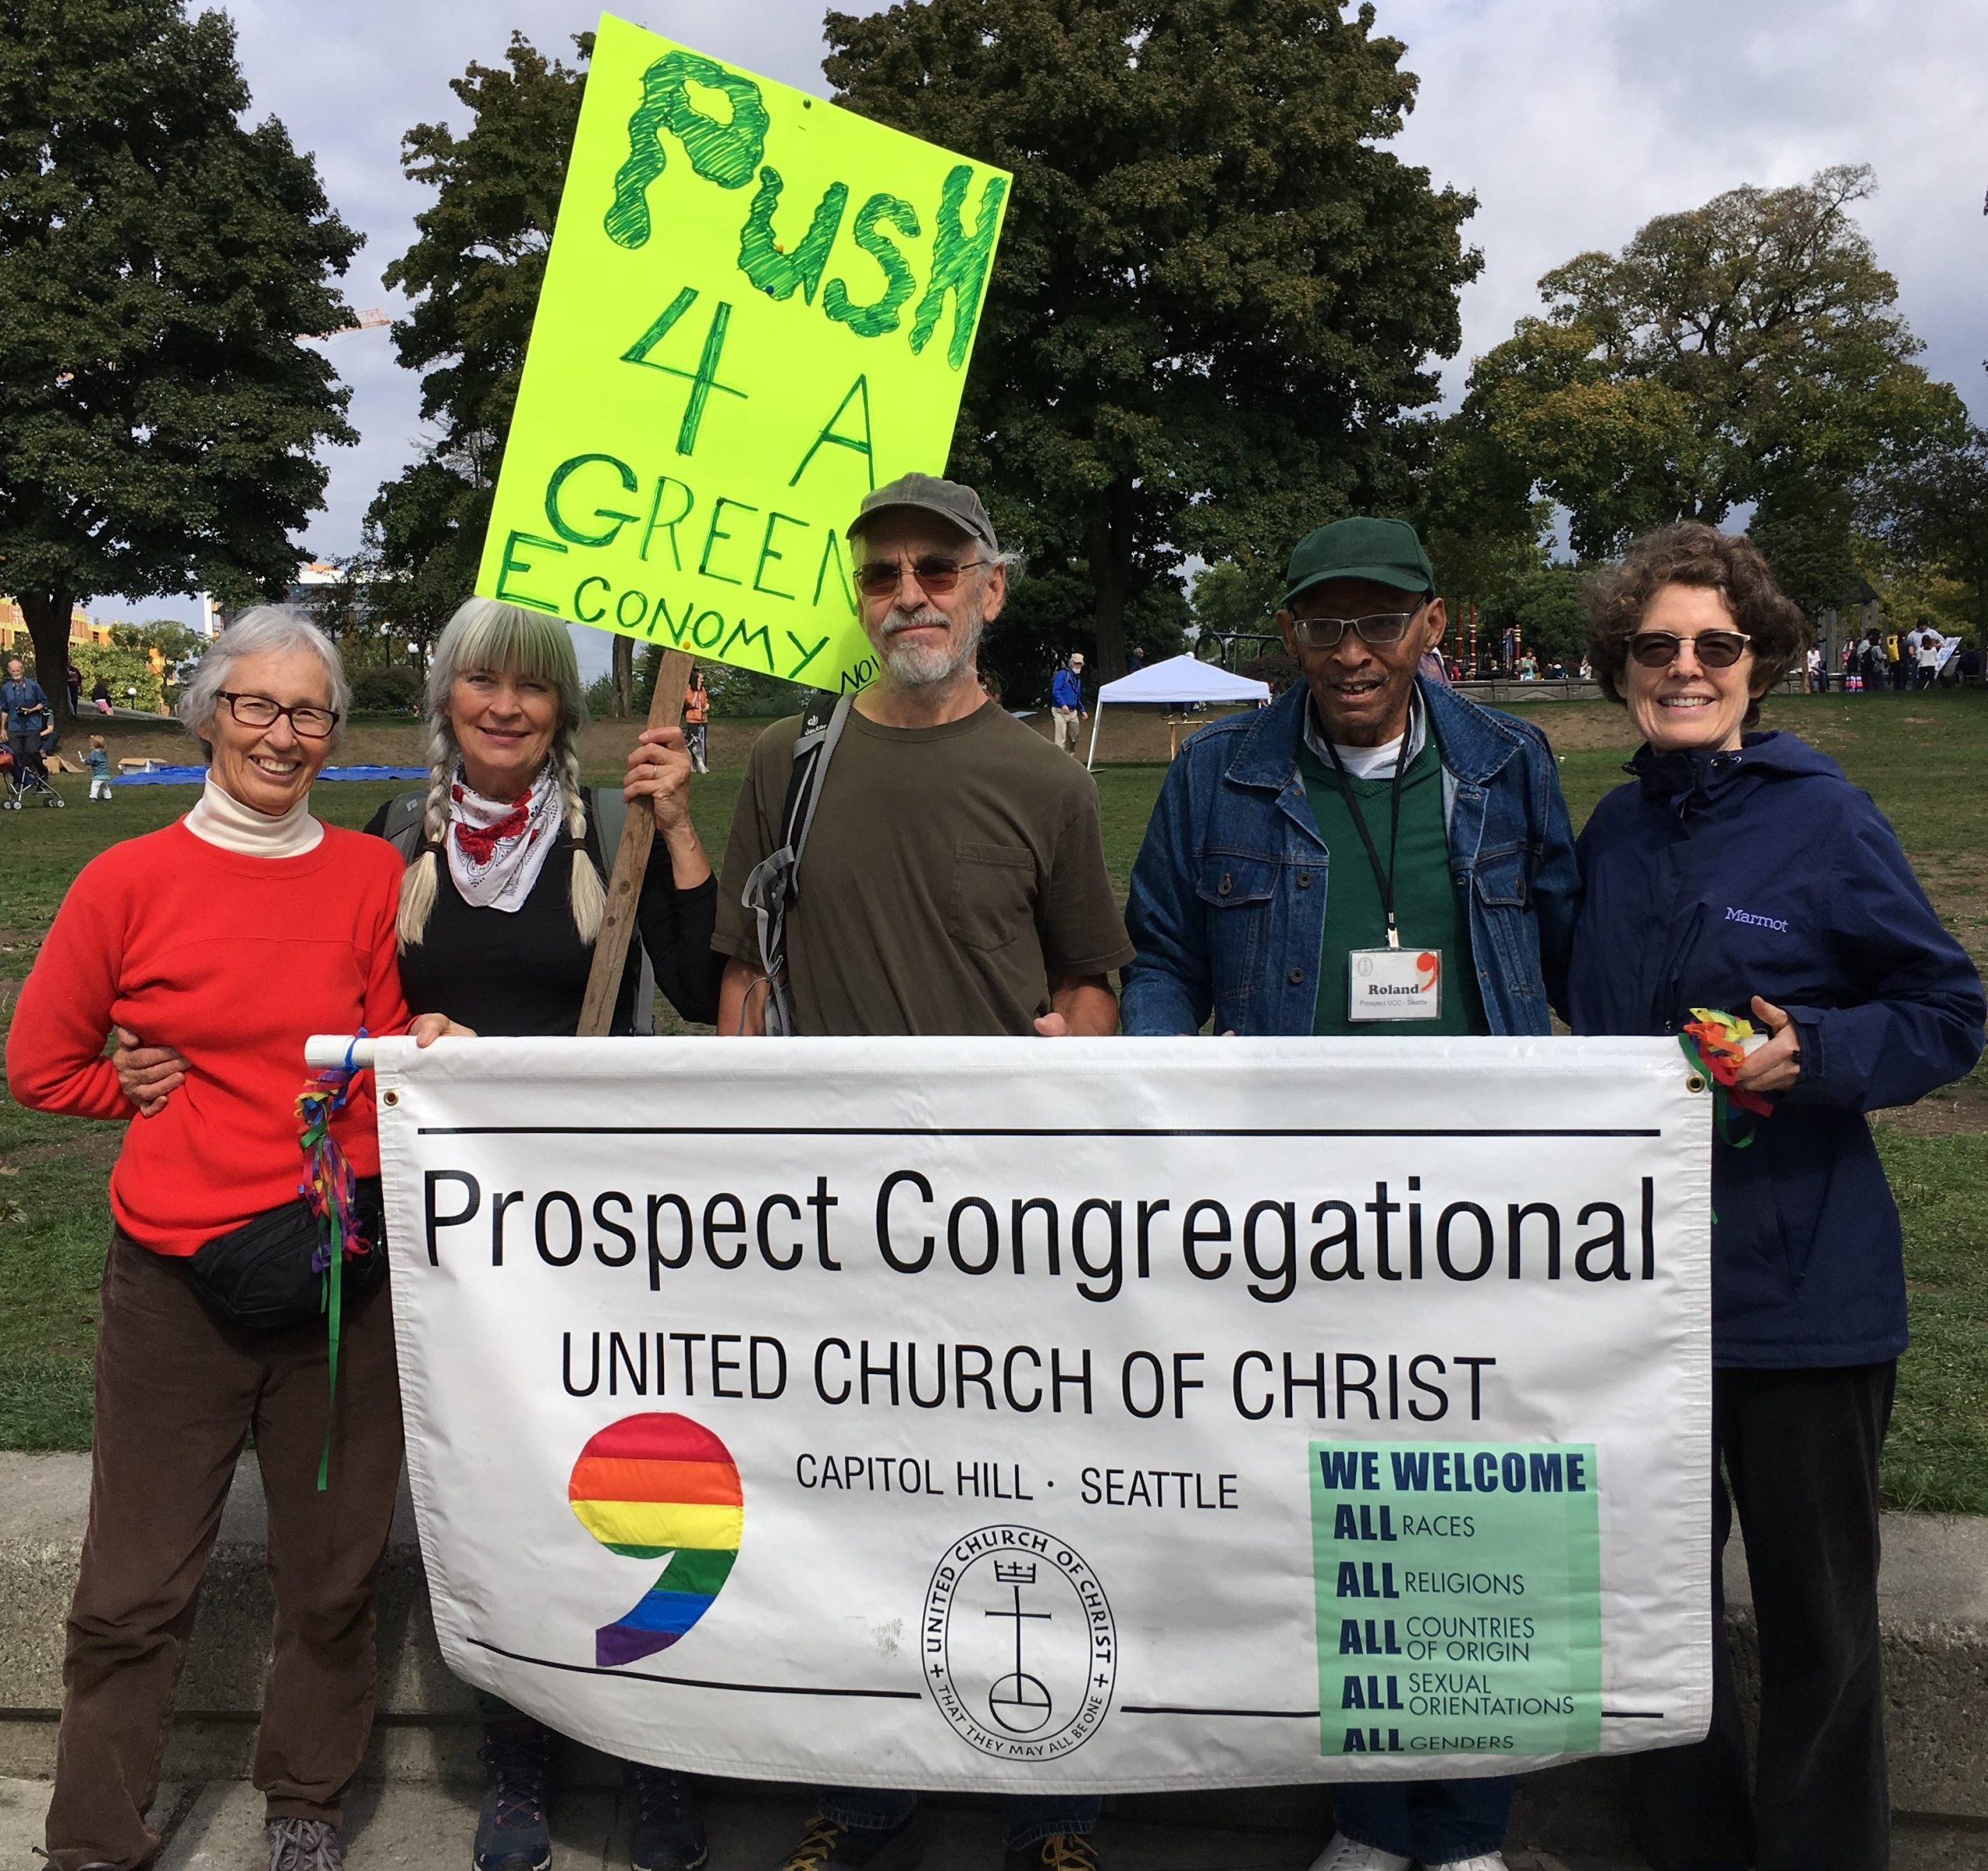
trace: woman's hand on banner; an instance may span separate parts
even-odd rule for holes
[[[1760,1094],[1783,1091],[1795,1085],[1801,1076],[1799,1035],[1792,1020],[1784,1010],[1756,995],[1750,1003],[1753,1015],[1771,1035],[1767,1043],[1753,1050],[1740,1066],[1734,1077],[1735,1088]]]
[[[467,1038],[477,1037],[475,1030],[454,1021],[439,1012],[418,1015],[410,1023],[407,1034],[415,1040],[418,1048],[426,1049],[440,1038]]]
[[[172,1048],[144,1046],[137,1035],[120,1025],[113,1030],[116,1045],[110,1059],[123,1093],[142,1117],[150,1117],[162,1108],[170,1094],[184,1083],[188,1065],[182,1055]]]

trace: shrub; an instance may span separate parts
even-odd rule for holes
[[[354,711],[410,713],[419,710],[422,685],[419,673],[404,665],[363,667],[349,673]]]

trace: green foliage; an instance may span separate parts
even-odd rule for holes
[[[1284,585],[1280,564],[1260,555],[1246,558],[1229,558],[1203,566],[1194,575],[1189,597],[1193,620],[1206,635],[1218,636],[1236,634],[1274,634],[1274,614],[1280,606]]]
[[[1721,522],[1734,507],[1756,501],[1800,583],[1823,584],[1847,562],[1848,507],[1840,496],[1887,450],[1943,419],[1953,395],[1909,361],[1921,347],[1894,308],[1898,292],[1851,214],[1875,186],[1867,168],[1827,169],[1799,187],[1730,190],[1699,209],[1652,220],[1618,255],[1585,252],[1541,279],[1545,315],[1521,320],[1514,336],[1477,362],[1465,406],[1467,424],[1523,470],[1525,483],[1569,509],[1573,547],[1583,556],[1611,555],[1635,532],[1681,517]]]
[[[1953,422],[1882,464],[1866,488],[1865,502],[1865,520],[1890,558],[1922,579],[1945,577],[1965,588],[1970,599],[1971,621],[1988,644],[1988,428]]]
[[[1480,643],[1489,635],[1493,642],[1507,626],[1516,628],[1519,645],[1534,651],[1543,665],[1557,656],[1572,671],[1583,654],[1586,628],[1582,595],[1590,573],[1588,569],[1568,563],[1536,567],[1517,576],[1503,596],[1482,606],[1480,614]]]
[[[418,239],[382,276],[414,301],[412,313],[391,329],[401,366],[422,373],[422,415],[440,433],[423,457],[382,488],[368,511],[364,568],[376,584],[369,601],[418,642],[431,643],[456,606],[471,593],[551,241],[593,36],[578,34],[579,69],[547,58],[514,32],[501,67],[473,62],[450,86],[473,120],[461,137],[442,123],[417,123],[402,138],[403,172],[436,192],[433,204],[417,216]]]
[[[417,671],[405,665],[383,665],[363,667],[352,670],[349,676],[353,710],[377,712],[412,713],[419,710],[424,683]]]
[[[71,603],[95,593],[280,589],[294,574],[293,534],[320,503],[326,476],[316,445],[356,440],[342,415],[348,397],[325,356],[294,336],[337,329],[352,315],[332,286],[360,242],[329,209],[311,158],[296,152],[279,121],[245,126],[249,96],[235,61],[232,26],[218,10],[189,18],[179,0],[9,0],[0,36],[0,405],[6,410],[5,447],[0,449],[0,560],[31,628],[44,687],[60,686]]]
[[[1393,425],[1437,394],[1428,361],[1458,345],[1458,291],[1479,266],[1458,234],[1474,203],[1388,151],[1416,91],[1399,41],[1375,33],[1371,8],[1349,14],[1334,0],[1218,0],[1157,11],[1142,0],[929,0],[860,18],[832,12],[825,69],[842,103],[1015,172],[1015,187],[957,430],[953,471],[983,486],[1003,534],[1029,549],[1035,576],[1081,579],[1101,676],[1120,673],[1138,594],[1172,584],[1183,557],[1284,556],[1306,530],[1355,506],[1394,498],[1402,482]]]
[[[707,660],[701,663],[712,717],[772,718],[803,711],[815,694],[805,686]],[[651,646],[641,652],[635,671],[632,712],[638,716],[647,716],[664,652],[658,646]],[[603,677],[588,690],[589,710],[602,718],[614,713],[612,677]],[[632,643],[633,640],[617,635],[615,642]]]
[[[162,683],[145,650],[134,644],[115,642],[109,645],[73,643],[68,648],[69,659],[82,673],[85,713],[88,712],[88,697],[99,676],[108,680],[114,706],[155,712],[162,701]]]

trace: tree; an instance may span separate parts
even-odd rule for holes
[[[438,432],[421,458],[382,488],[369,509],[364,560],[375,605],[418,642],[430,643],[455,607],[472,592],[502,455],[516,397],[592,48],[592,33],[575,36],[580,68],[548,59],[514,32],[500,67],[472,62],[450,88],[472,113],[469,129],[459,137],[444,123],[417,123],[402,138],[403,172],[436,192],[433,203],[416,217],[417,240],[383,275],[413,300],[413,311],[391,332],[401,365],[422,373],[421,414]]]
[[[1988,428],[1969,423],[1954,424],[1878,474],[1865,492],[1865,509],[1871,529],[1892,555],[1921,571],[1945,574],[1971,587],[1972,619],[1982,643],[1988,645]]]
[[[1473,368],[1465,410],[1538,489],[1569,510],[1574,550],[1583,557],[1610,555],[1634,532],[1680,518],[1720,523],[1736,507],[1757,503],[1766,530],[1802,537],[1804,558],[1820,564],[1831,529],[1847,562],[1848,507],[1842,498],[1882,452],[1936,420],[1950,392],[1909,361],[1922,347],[1894,309],[1897,293],[1851,212],[1875,187],[1867,167],[1827,169],[1799,187],[1733,190],[1698,209],[1652,220],[1618,255],[1585,252],[1541,280],[1545,315],[1527,319]]]
[[[1249,559],[1229,558],[1201,567],[1191,579],[1190,600],[1194,620],[1206,637],[1243,634],[1274,635],[1274,614],[1281,604],[1284,584],[1278,565],[1258,556]]]
[[[1437,395],[1428,360],[1458,347],[1458,292],[1480,264],[1458,235],[1475,203],[1385,151],[1416,96],[1399,41],[1374,33],[1371,5],[1348,17],[1337,0],[1214,0],[1156,6],[1149,0],[928,0],[863,18],[830,12],[825,69],[841,103],[1014,172],[1016,183],[956,433],[954,471],[984,485],[999,523],[1027,547],[1039,574],[1067,566],[1086,584],[1101,675],[1123,671],[1128,617],[1142,592],[1171,585],[1184,555],[1212,561],[1251,551],[1279,562],[1303,532],[1354,505],[1401,497],[1392,425]]]
[[[234,595],[287,586],[298,558],[292,535],[320,505],[327,471],[313,454],[317,443],[356,440],[342,415],[348,396],[324,357],[294,339],[349,324],[352,315],[332,286],[360,242],[330,210],[313,165],[274,119],[245,128],[249,95],[235,62],[232,26],[217,11],[188,18],[178,0],[6,0],[0,9],[0,407],[5,410],[5,447],[0,450],[0,583],[15,594],[29,624],[43,686],[57,693],[67,662],[71,606],[103,592],[158,595],[206,588]]]

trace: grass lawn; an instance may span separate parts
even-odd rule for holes
[[[1879,1125],[1879,1140],[1905,1220],[1914,1345],[1903,1364],[1885,1475],[1887,1501],[1900,1508],[1988,1514],[1988,1072],[1979,1068],[1970,1081]],[[116,1127],[31,1113],[0,1100],[0,1448],[80,1448],[88,1446],[96,1286],[108,1227],[105,1180],[120,1137]],[[1835,756],[1892,819],[1940,913],[1979,963],[1988,964],[1988,694],[1938,694],[1775,699],[1767,722],[1799,733]],[[14,996],[64,890],[83,863],[113,840],[167,824],[192,802],[189,788],[124,788],[109,805],[88,805],[82,781],[68,781],[66,811],[35,808],[0,817],[0,1035],[10,1017]],[[1633,742],[1621,711],[1605,704],[1555,704],[1527,710],[1553,739],[1576,827],[1621,774]],[[1165,768],[1159,763],[1103,767],[1097,774],[1107,864],[1121,896]],[[693,809],[707,847],[721,850],[742,770],[735,760],[697,782]],[[358,826],[399,786],[355,783],[321,787],[314,805],[328,819]],[[743,747],[742,739],[714,736],[714,746]],[[416,759],[412,725],[404,758]]]

